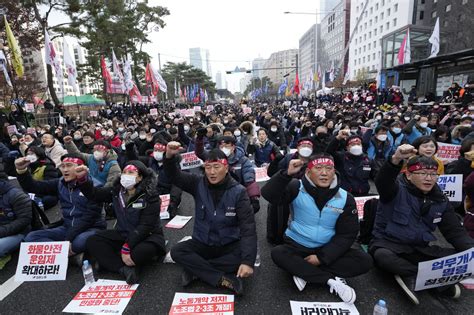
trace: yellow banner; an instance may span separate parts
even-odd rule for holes
[[[5,16],[4,17],[4,18],[6,33],[8,44],[9,47],[11,51],[11,55],[12,65],[18,77],[23,77],[24,72],[23,63],[23,62],[20,49],[18,44],[8,23]]]

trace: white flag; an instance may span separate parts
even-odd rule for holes
[[[45,29],[45,56],[46,64],[47,64],[51,65],[53,69],[54,68],[59,87],[60,87],[61,93],[64,94],[64,86],[63,88],[64,80],[63,71],[57,55],[55,50],[53,42],[51,42],[48,32]]]
[[[438,17],[435,24],[433,32],[430,38],[429,39],[429,44],[430,42],[432,46],[431,49],[431,53],[429,57],[429,58],[436,57],[440,50],[440,38],[439,21],[439,17]]]
[[[4,74],[5,78],[6,81],[9,86],[12,87],[12,83],[9,76],[7,69],[7,63],[6,58],[3,52],[3,50],[0,50],[0,66]]]
[[[118,82],[122,92],[123,94],[126,90],[124,79],[124,77],[120,68],[120,66],[113,49],[112,50],[112,69],[114,77]]]
[[[72,86],[74,91],[76,92],[77,90],[76,79],[77,81],[77,71],[74,60],[72,58],[69,49],[68,45],[65,39],[64,38],[63,56],[64,62],[68,78],[68,82],[70,86]]]
[[[124,63],[124,73],[125,89],[126,93],[128,93],[133,89],[134,85],[133,78],[132,80],[131,64],[129,59],[127,58]]]
[[[334,82],[335,76],[334,61],[332,61],[329,75],[329,79],[332,83],[333,80]]]
[[[160,90],[165,93],[167,92],[167,86],[165,81],[162,77],[158,72],[159,71],[153,71],[153,73],[158,83],[159,87]]]
[[[349,81],[350,77],[350,71],[349,67],[348,67],[344,77],[343,82],[342,84],[344,85]]]
[[[408,28],[407,33],[407,39],[406,44],[404,48],[404,64],[406,63],[410,63],[411,61],[411,53],[410,36],[410,32]]]

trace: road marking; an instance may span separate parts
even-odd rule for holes
[[[15,276],[12,276],[12,277],[3,283],[0,287],[0,301],[3,301],[4,297],[5,298],[12,292],[22,284],[24,282],[15,282]]]

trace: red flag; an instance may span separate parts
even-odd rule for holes
[[[299,80],[298,73],[296,73],[296,76],[293,89],[293,92],[297,94],[298,96],[300,93]]]
[[[106,82],[106,90],[108,94],[111,91],[112,87],[112,79],[109,71],[106,64],[105,60],[103,56],[101,56],[101,63],[102,75]]]
[[[134,83],[133,86],[133,87],[129,92],[129,93],[131,100],[133,96],[137,96],[136,97],[138,103],[142,103],[142,96],[137,87]]]
[[[154,74],[153,69],[150,63],[148,63],[146,69],[145,79],[147,84],[148,89],[149,88],[151,87],[151,91],[152,95],[156,96],[158,94],[159,90],[159,86]]]

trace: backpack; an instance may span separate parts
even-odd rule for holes
[[[377,210],[378,200],[377,198],[372,198],[374,199],[367,200],[364,205],[364,212],[363,217],[360,221],[360,228],[359,241],[361,244],[368,245],[373,237],[372,232],[374,225]]]

